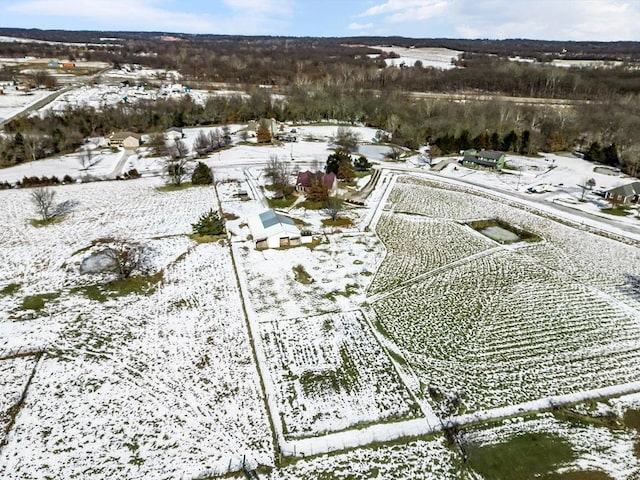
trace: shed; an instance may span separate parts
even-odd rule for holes
[[[248,218],[248,223],[253,239],[254,244],[256,249],[276,248],[292,246],[297,246],[301,244],[301,233],[292,220],[284,215],[278,213],[270,209]]]
[[[165,132],[165,138],[169,141],[173,141],[184,138],[184,134],[182,128],[176,127],[169,127]]]

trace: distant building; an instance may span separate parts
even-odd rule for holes
[[[247,222],[250,229],[255,247],[257,249],[277,248],[301,245],[301,232],[290,218],[271,210],[267,210],[257,215],[249,217]]]
[[[184,134],[182,128],[176,127],[169,127],[165,132],[165,139],[169,141],[173,141],[178,140],[184,138]]]
[[[140,140],[141,136],[135,133],[126,131],[120,132],[115,132],[110,135],[107,139],[107,145],[110,147],[123,147],[126,149],[137,149],[140,145]]]
[[[491,150],[484,150],[477,152],[474,150],[468,150],[464,152],[462,164],[466,166],[479,166],[493,168],[500,170],[504,168],[506,161],[505,153]]]
[[[609,190],[605,192],[605,199],[616,201],[622,203],[637,203],[640,198],[640,182],[636,181],[628,184],[619,186]]]

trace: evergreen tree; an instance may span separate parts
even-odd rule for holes
[[[207,185],[213,183],[213,176],[211,170],[207,165],[202,162],[198,162],[198,163],[192,174],[191,182],[195,185]]]
[[[193,232],[199,235],[219,235],[225,232],[224,220],[220,218],[217,212],[212,209],[210,211],[202,215],[196,224],[192,224]]]
[[[619,163],[619,159],[616,146],[613,143],[608,146],[603,148],[602,152],[603,162],[608,165],[613,166],[617,166]]]

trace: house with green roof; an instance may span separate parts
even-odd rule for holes
[[[270,209],[248,218],[247,222],[253,239],[254,244],[257,249],[277,248],[301,245],[301,232],[295,224],[292,219]]]

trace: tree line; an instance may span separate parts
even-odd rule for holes
[[[71,152],[78,148],[86,137],[106,135],[119,130],[130,130],[140,133],[162,132],[170,126],[187,127],[244,123],[252,119],[272,117],[280,121],[304,122],[331,119],[370,126],[389,132],[389,142],[415,150],[427,142],[435,143],[446,153],[470,147],[502,149],[523,152],[577,150],[587,152],[595,141],[601,148],[613,146],[624,168],[631,173],[639,161],[640,145],[637,134],[640,129],[640,100],[636,97],[622,97],[603,103],[578,103],[572,106],[524,105],[499,100],[461,103],[444,99],[418,99],[399,91],[380,96],[376,91],[344,89],[337,87],[293,87],[287,90],[287,95],[275,97],[263,89],[255,89],[247,96],[210,96],[204,104],[197,103],[188,95],[179,100],[162,100],[108,106],[100,110],[85,106],[70,108],[61,112],[47,112],[44,116],[20,117],[5,125],[6,137],[0,137],[0,164],[7,166],[48,156]],[[595,153],[593,159],[601,158]]]

